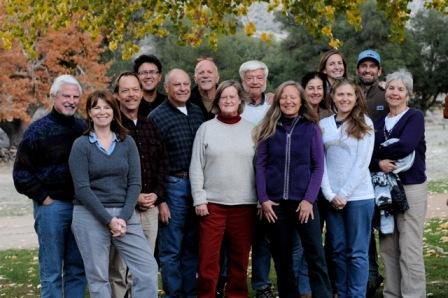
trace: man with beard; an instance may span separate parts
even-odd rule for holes
[[[385,100],[385,90],[379,83],[379,78],[382,72],[381,65],[381,57],[375,50],[368,49],[361,52],[358,57],[357,66],[357,73],[359,84],[364,92],[367,104],[367,113],[374,123],[387,115],[389,111],[388,106]],[[376,240],[373,227],[372,230],[369,251],[369,279],[367,289],[367,297],[374,297],[376,291],[380,286],[384,278],[379,274],[378,261],[378,256],[376,246]]]
[[[364,51],[359,54],[357,64],[357,74],[359,81],[359,83],[363,90],[367,101],[367,112],[370,118],[375,122],[388,114],[388,106],[385,100],[385,88],[380,84],[379,79],[382,73],[381,62],[381,57],[376,51],[369,49]]]
[[[134,72],[138,74],[138,77],[142,85],[143,91],[143,99],[139,106],[138,114],[146,118],[152,110],[153,110],[159,105],[166,99],[165,95],[160,93],[157,89],[161,81],[162,77],[162,65],[160,61],[156,56],[152,55],[141,55],[135,60],[133,68]]]
[[[213,102],[215,98],[217,86],[219,79],[219,75],[217,67],[213,60],[210,58],[199,60],[199,62],[196,65],[194,75],[194,80],[197,85],[192,89],[191,94],[190,101],[200,107],[203,113],[205,120],[213,119],[215,115],[211,110]]]

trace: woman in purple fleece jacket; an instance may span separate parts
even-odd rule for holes
[[[257,195],[262,207],[264,217],[267,221],[268,235],[270,239],[271,251],[275,263],[280,297],[298,297],[297,287],[292,266],[292,245],[293,233],[299,233],[309,267],[312,292],[315,297],[330,297],[330,287],[321,239],[320,222],[315,200],[319,191],[322,178],[324,165],[323,146],[320,130],[317,124],[318,117],[310,108],[305,100],[303,89],[297,82],[289,81],[280,85],[277,89],[271,106],[260,125],[256,128],[255,139],[258,146],[255,160],[256,172]]]
[[[403,185],[409,205],[409,210],[395,215],[395,228],[393,234],[380,236],[380,245],[381,255],[384,263],[386,278],[384,290],[384,297],[416,297],[421,298],[426,297],[425,271],[423,257],[423,239],[424,223],[427,206],[427,193],[425,156],[426,146],[424,132],[424,117],[422,112],[416,109],[408,107],[408,102],[412,94],[413,80],[410,72],[400,70],[387,75],[385,97],[390,109],[389,114],[383,119],[375,123],[375,144],[373,156],[370,168],[371,172],[382,171],[386,173],[396,170],[395,161],[405,157],[415,150],[415,160],[410,169],[398,174]],[[396,138],[400,140],[387,146],[381,146],[385,139]]]

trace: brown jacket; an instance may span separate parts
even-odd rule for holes
[[[445,98],[445,104],[444,108],[443,115],[445,119],[448,119],[448,94]],[[447,203],[448,205],[448,200]]]
[[[388,114],[389,110],[388,106],[385,99],[385,90],[376,82],[368,88],[366,88],[362,85],[363,90],[366,97],[367,107],[367,113],[374,123],[375,122],[384,117]]]

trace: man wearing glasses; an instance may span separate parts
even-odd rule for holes
[[[140,103],[138,113],[140,116],[147,117],[151,111],[155,109],[159,105],[166,99],[165,95],[158,92],[157,88],[161,81],[162,77],[162,65],[160,61],[156,56],[152,55],[140,55],[134,62],[133,71],[138,74],[138,77],[143,87],[143,99]]]

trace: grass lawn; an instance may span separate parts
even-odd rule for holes
[[[6,251],[0,251],[0,297],[38,297],[39,293],[38,268],[37,250],[8,250]],[[427,289],[428,297],[448,297],[448,219],[433,219],[426,224],[425,231],[425,244],[424,248],[427,282]],[[271,275],[273,281],[275,284],[275,275],[273,271]],[[383,296],[378,293],[377,297]]]

